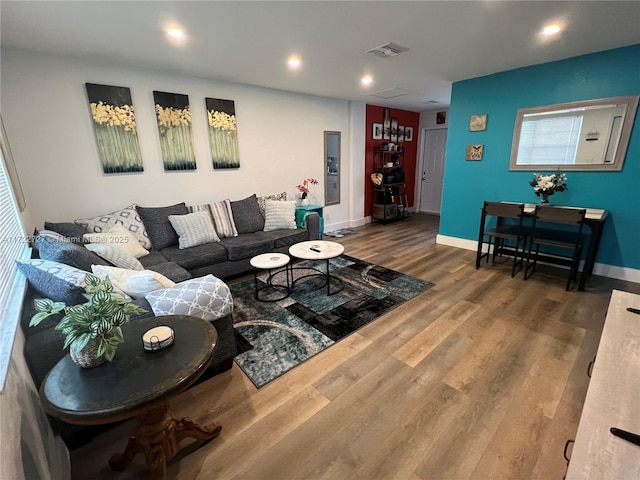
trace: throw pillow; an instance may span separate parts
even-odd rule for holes
[[[295,217],[296,202],[290,201],[267,201],[266,203],[264,231],[269,231],[283,229],[296,229],[297,227]]]
[[[258,231],[263,230],[264,226],[264,218],[260,212],[260,211],[255,193],[253,195],[242,200],[230,202],[233,218],[238,234],[251,233]]]
[[[172,287],[152,292],[145,297],[156,316],[163,315],[190,315],[211,321],[233,312],[233,301],[228,286],[222,281],[211,274],[203,277],[192,279],[179,283]]]
[[[211,212],[213,216],[215,229],[219,237],[219,238],[234,237],[238,236],[238,232],[236,229],[230,204],[230,200],[226,199],[223,201],[211,204]]]
[[[56,302],[63,302],[69,305],[81,304],[86,302],[84,295],[85,277],[88,272],[57,262],[39,259],[32,259],[25,261],[16,261],[18,269],[27,279],[39,295],[50,299]]]
[[[88,231],[83,227],[74,223],[66,222],[61,222],[57,223],[44,221],[44,226],[45,230],[52,231],[57,233],[67,238],[74,243],[83,243],[82,236]]]
[[[258,204],[262,215],[265,216],[266,201],[270,200],[279,201],[283,200],[287,200],[287,192],[283,192],[278,194],[260,197],[257,197]]]
[[[138,206],[137,210],[143,222],[154,250],[159,250],[178,243],[178,236],[172,226],[168,219],[169,215],[184,215],[189,213],[184,202],[166,207],[142,207]]]
[[[121,224],[117,224],[105,233],[88,233],[83,236],[84,242],[105,244],[121,250],[135,258],[139,258],[146,255],[150,252],[143,248],[135,236],[131,233]]]
[[[179,236],[179,248],[183,249],[208,243],[221,241],[216,233],[209,213],[205,211],[196,212],[184,215],[170,215],[168,219]]]
[[[93,244],[86,244],[86,248],[109,262],[117,267],[135,270],[142,270],[144,269],[139,260],[122,250],[106,244],[97,243]]]
[[[131,270],[114,267],[94,265],[91,271],[100,278],[109,278],[113,286],[135,299],[143,298],[149,293],[156,290],[172,287],[175,283],[159,273],[149,270]]]
[[[138,214],[136,209],[137,205],[133,204],[123,209],[94,217],[85,219],[78,219],[73,222],[87,230],[83,233],[104,233],[117,224],[121,224],[135,236],[143,247],[147,249],[151,247],[151,243],[142,220]]]
[[[89,272],[92,264],[106,265],[109,264],[99,256],[87,249],[84,245],[69,242],[68,238],[61,236],[57,237],[47,234],[48,230],[43,230],[35,237],[35,246],[41,259],[61,263]]]

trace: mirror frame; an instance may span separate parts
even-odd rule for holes
[[[517,110],[511,153],[509,170],[520,171],[558,170],[567,171],[618,171],[622,170],[628,147],[628,144],[635,119],[638,104],[639,96],[625,96],[583,101],[520,109]],[[626,104],[627,109],[623,123],[617,148],[613,163],[603,164],[576,164],[568,165],[552,164],[520,165],[516,164],[516,158],[519,147],[520,136],[524,115],[539,113],[551,112],[558,110],[597,106],[615,105]]]
[[[325,188],[325,206],[340,204],[341,174],[341,131],[324,131],[324,158],[323,162],[324,166]],[[337,201],[328,202],[329,194],[328,196],[329,190],[328,165],[327,166],[328,158],[328,139],[329,135],[337,135],[337,163],[338,167],[337,184]]]

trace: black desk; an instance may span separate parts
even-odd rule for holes
[[[186,417],[176,418],[169,409],[169,400],[192,384],[209,367],[217,342],[217,332],[210,323],[199,318],[187,316],[163,316],[132,321],[123,327],[125,342],[119,345],[114,360],[93,368],[85,369],[75,364],[68,355],[58,362],[45,378],[40,389],[41,402],[47,412],[70,423],[85,425],[105,424],[133,417],[138,418],[138,429],[129,441],[123,454],[113,454],[109,463],[114,470],[123,470],[138,453],[144,453],[146,462],[154,480],[164,479],[166,463],[178,452],[180,440],[190,437],[205,441],[219,435],[222,426],[215,424],[201,427]],[[175,332],[175,343],[166,349],[154,352],[143,350],[142,333],[160,324],[170,326]]]
[[[590,228],[591,232],[589,243],[587,248],[583,270],[579,281],[578,288],[579,292],[584,290],[587,277],[591,276],[605,224],[606,219],[609,214],[608,210],[602,209],[598,209],[586,208],[585,224]],[[524,214],[527,216],[533,217],[536,205],[534,204],[525,204]],[[554,264],[552,256],[541,256],[543,260]],[[564,208],[583,208],[581,207],[561,207]]]

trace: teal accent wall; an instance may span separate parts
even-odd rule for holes
[[[477,241],[481,205],[484,200],[535,203],[539,200],[529,185],[533,171],[508,171],[516,111],[522,108],[609,97],[640,94],[640,44],[631,46],[504,72],[459,82],[453,83],[446,155],[440,230],[441,235]],[[608,209],[610,213],[605,229],[596,261],[603,264],[640,270],[640,121],[637,113],[623,170],[618,172],[567,172],[569,190],[551,196],[552,203],[573,206]],[[488,114],[487,129],[482,132],[469,132],[469,119],[472,114]],[[470,144],[484,144],[483,161],[465,161],[466,146]]]

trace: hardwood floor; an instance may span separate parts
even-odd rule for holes
[[[345,245],[344,253],[437,283],[435,287],[387,314],[257,391],[237,366],[181,394],[172,403],[172,410],[202,423],[216,421],[224,425],[221,435],[209,443],[188,445],[168,466],[166,478],[236,480],[360,479],[409,480],[444,479],[561,479],[567,468],[562,454],[566,439],[574,439],[588,383],[587,368],[596,351],[612,288],[640,293],[640,285],[593,276],[585,292],[564,291],[564,272],[541,271],[525,282],[520,274],[511,279],[509,259],[475,269],[475,252],[435,244],[439,218],[414,214],[410,219],[389,225],[371,224],[356,229],[358,233],[335,240]],[[137,456],[127,472],[112,472],[106,465],[111,454],[122,449],[134,426],[130,420],[71,453],[73,480],[146,478],[143,456]]]

